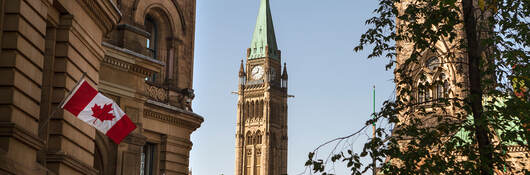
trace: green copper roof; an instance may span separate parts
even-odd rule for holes
[[[259,11],[255,28],[250,48],[250,54],[248,59],[253,59],[266,57],[267,55],[266,53],[267,51],[266,47],[268,46],[268,57],[276,59],[280,59],[277,51],[278,49],[274,29],[271,13],[270,7],[269,0],[261,0]]]
[[[495,131],[500,140],[503,140],[502,135],[504,131],[509,131],[513,132],[522,131],[523,129],[521,126],[521,121],[516,118],[511,118],[514,120],[505,120],[504,121],[503,116],[497,116],[501,120],[502,124],[500,125],[505,126],[504,130],[501,129]],[[467,144],[473,143],[472,142],[472,138],[469,137],[471,133],[463,128],[455,134],[455,136],[461,139]],[[506,105],[505,100],[501,99],[499,99],[492,104],[495,106],[502,107]],[[467,118],[467,123],[466,121],[465,125],[473,125],[474,122],[471,113]],[[517,136],[516,140],[525,144],[529,144],[523,138],[522,136]],[[515,146],[519,144],[515,142],[514,142],[506,142],[506,145],[511,146]]]

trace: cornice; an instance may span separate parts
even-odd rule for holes
[[[103,46],[113,50],[122,52],[135,57],[136,58],[140,58],[138,59],[144,61],[148,62],[153,63],[159,66],[165,66],[165,62],[164,64],[162,61],[154,59],[145,55],[141,54],[125,48],[122,48],[106,42],[102,42],[102,44]]]
[[[141,66],[123,61],[117,59],[109,56],[107,56],[103,59],[103,63],[104,63],[118,69],[125,71],[138,73],[146,76],[150,76],[153,72],[153,71]]]
[[[77,0],[83,7],[100,28],[104,30],[104,34],[110,32],[115,25],[118,24],[121,19],[122,15],[116,5],[110,0]]]
[[[176,126],[192,130],[195,130],[200,127],[200,123],[201,124],[203,120],[194,121],[190,121],[182,119],[177,116],[173,115],[169,115],[153,111],[154,110],[144,109],[144,117],[147,118],[156,120],[160,121]]]

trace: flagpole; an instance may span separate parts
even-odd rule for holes
[[[80,85],[82,81],[86,76],[87,73],[85,72],[84,71],[81,77],[74,87],[65,98],[62,99],[60,103],[48,117],[49,118],[46,118],[43,124],[39,127],[38,131],[40,132],[41,129],[43,129],[43,127],[47,125],[50,120],[62,107],[66,101],[71,96],[75,89],[77,89]]]
[[[376,142],[375,141],[376,135],[376,125],[375,104],[375,84],[373,87],[373,114],[372,112],[373,118],[373,125],[372,123],[373,129],[373,137],[372,141]],[[373,167],[373,175],[376,175],[377,173],[376,164],[377,162],[375,152],[376,149],[374,147],[372,151]]]

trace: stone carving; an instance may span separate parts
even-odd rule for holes
[[[195,97],[194,90],[189,88],[185,88],[180,91],[180,95],[178,100],[180,104],[183,108],[184,109],[188,111],[192,111],[191,104],[191,102],[194,98]]]
[[[147,96],[157,101],[164,102],[168,101],[167,100],[168,92],[166,89],[160,88],[159,87],[147,84],[145,84],[145,91]]]
[[[120,69],[126,71],[133,72],[141,74],[145,76],[151,76],[153,72],[148,69],[141,66],[137,65],[122,61],[112,57],[108,56],[107,56],[103,59],[103,63],[105,63],[109,65],[111,65],[115,68]]]

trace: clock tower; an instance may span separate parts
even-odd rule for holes
[[[246,64],[242,59],[239,74],[239,81],[237,113],[236,142],[236,175],[280,175],[287,174],[287,105],[287,73],[286,66],[281,64],[281,53],[277,46],[270,8],[269,0],[260,0],[261,2],[254,32],[250,48],[247,49]]]

